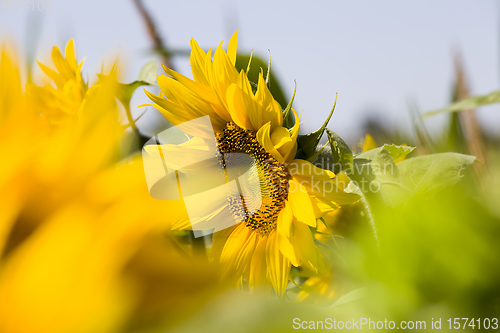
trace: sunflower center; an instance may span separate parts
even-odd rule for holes
[[[285,201],[288,196],[288,185],[289,175],[285,164],[279,162],[261,146],[256,137],[256,132],[242,129],[232,122],[229,122],[221,133],[217,133],[216,137],[219,150],[224,157],[224,153],[242,153],[250,155],[255,163],[253,168],[258,175],[259,181],[259,188],[253,190],[255,198],[260,195],[262,200],[260,208],[251,210],[252,203],[252,196],[231,193],[228,197],[229,208],[234,217],[241,220],[244,220],[247,227],[263,235],[267,235],[276,228],[278,216],[280,212],[285,206]],[[223,157],[222,161],[225,169],[227,162]],[[243,211],[246,216],[241,216]],[[260,193],[255,193],[255,191],[260,191]]]

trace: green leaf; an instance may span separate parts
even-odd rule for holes
[[[366,288],[360,288],[353,290],[339,298],[331,307],[336,307],[350,303],[366,298],[368,293],[368,289]]]
[[[321,161],[316,161],[316,159],[323,157],[324,157],[325,154],[331,155],[331,152],[329,151],[325,151],[325,149],[328,145],[328,141],[323,147],[319,148],[317,148],[315,154],[306,160],[312,163],[315,163],[315,161],[320,163],[323,161],[319,160]],[[332,156],[328,156],[329,158]]]
[[[367,159],[372,160],[381,150],[385,150],[389,152],[390,156],[395,160],[399,158],[407,155],[412,152],[415,148],[416,147],[406,146],[398,146],[393,144],[391,145],[384,144],[384,146],[376,148],[358,155],[354,158]]]
[[[151,84],[147,82],[143,81],[133,81],[132,83],[126,84],[119,84],[119,91],[117,92],[117,96],[120,101],[125,105],[125,104],[129,105],[131,97],[136,89],[141,86],[150,86]]]
[[[355,158],[353,161],[353,166],[351,170],[347,170],[347,175],[354,181],[359,183],[366,182],[370,182],[376,179],[372,169],[370,165],[371,161],[367,159]]]
[[[399,171],[390,152],[385,149],[381,149],[372,159],[370,163],[371,168],[373,173],[376,177],[377,181],[381,183],[395,183],[399,182]]]
[[[130,110],[130,101],[134,92],[137,88],[141,86],[145,86],[156,85],[156,75],[158,67],[156,63],[156,60],[152,60],[144,65],[139,74],[139,79],[128,84],[124,84],[120,83],[119,88],[117,92],[117,97],[124,106],[129,124],[139,138],[140,134],[136,126]]]
[[[126,108],[129,105],[131,97],[136,89],[141,86],[145,86],[156,85],[156,78],[158,67],[156,60],[151,60],[143,66],[140,72],[137,80],[132,82],[128,84],[120,84],[120,88],[118,94],[118,98]]]
[[[473,156],[455,153],[441,153],[416,157],[398,163],[397,165],[401,176],[401,180],[403,187],[415,193],[421,193],[438,190],[450,185],[457,183],[462,177],[461,171],[473,163],[477,159]]]
[[[442,113],[458,112],[463,110],[476,108],[477,107],[496,103],[500,103],[500,91],[496,91],[486,95],[478,96],[473,96],[456,102],[445,108],[437,110],[424,113],[421,117],[421,119]]]
[[[353,153],[349,147],[341,137],[334,132],[328,129],[326,129],[327,134],[329,143],[330,144],[333,161],[333,173],[337,174],[342,171],[348,170],[352,169],[353,163]]]
[[[139,74],[138,78],[139,79],[135,82],[140,81],[146,82],[151,85],[156,85],[156,75],[157,77],[158,66],[156,60],[151,60],[143,66]]]
[[[394,207],[401,205],[417,194],[425,194],[437,191],[447,186],[452,185],[459,181],[462,176],[461,171],[475,161],[475,157],[456,153],[448,153],[420,156],[395,163],[391,153],[383,147],[366,159],[355,158],[351,178],[367,197],[368,201],[375,199],[389,206]]]
[[[385,185],[400,187],[400,174],[395,160],[405,156],[415,149],[415,147],[390,145],[385,145],[360,154],[354,157],[352,165],[352,170],[348,170],[348,174],[351,179],[355,181],[362,192],[371,196],[374,192],[381,195],[380,197],[383,201],[392,203],[393,200],[388,196],[385,190]]]
[[[335,109],[338,94],[337,93],[333,107],[329,115],[323,125],[317,130],[306,135],[302,135],[298,137],[298,143],[300,150],[298,153],[299,156],[303,156],[306,160],[307,159],[314,155],[317,147],[329,121],[332,116]]]
[[[420,156],[395,163],[390,152],[384,148],[380,150],[370,159],[355,158],[353,162],[353,173],[349,175],[357,187],[363,194],[362,202],[369,218],[376,244],[379,244],[379,228],[383,223],[396,217],[391,217],[395,210],[387,209],[387,206],[393,208],[406,206],[411,199],[429,195],[458,182],[462,176],[461,171],[475,161],[475,157],[456,153],[448,153]]]
[[[389,151],[388,151],[382,147],[371,156],[371,159],[354,159],[351,177],[356,184],[363,193],[371,195],[376,194],[385,194],[383,186],[387,184],[394,185],[399,185],[399,170]]]
[[[374,156],[370,163],[370,167],[374,178],[371,183],[366,184],[362,184],[362,191],[369,194],[366,197],[368,201],[373,203],[374,196],[379,200],[383,202],[388,206],[393,207],[400,205],[407,196],[408,191],[403,188],[401,184],[401,175],[398,166],[395,162],[389,151],[382,149]],[[399,191],[405,192],[401,194]]]

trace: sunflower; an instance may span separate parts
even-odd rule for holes
[[[83,61],[78,64],[74,46],[74,41],[71,40],[66,44],[65,55],[62,54],[58,47],[54,46],[52,52],[51,56],[55,69],[53,69],[39,62],[38,63],[41,70],[50,78],[54,85],[46,84],[42,87],[32,84],[27,84],[27,93],[29,97],[38,107],[44,116],[49,117],[52,122],[56,122],[66,115],[76,115],[85,95],[87,86],[83,80],[81,73],[81,69],[83,65]]]
[[[78,62],[73,38],[66,44],[64,56],[58,47],[54,46],[51,55],[52,61],[55,68],[53,69],[48,66],[41,63],[37,62],[41,70],[50,80],[44,86],[39,86],[32,83],[27,84],[26,94],[30,103],[32,108],[37,109],[40,114],[51,124],[57,124],[66,121],[76,119],[80,119],[90,96],[91,100],[95,94],[104,77],[102,72],[96,85],[89,87],[89,83],[84,81],[81,70],[85,60]],[[116,80],[116,61],[108,76]]]
[[[179,203],[153,200],[146,189],[141,158],[136,157],[118,163],[116,153],[123,128],[119,123],[113,81],[104,80],[88,89],[80,110],[79,121],[48,122],[42,106],[33,108],[23,91],[21,71],[16,61],[17,54],[0,47],[0,154],[3,158],[0,167],[0,297],[0,332],[42,332],[46,333],[89,332],[93,333],[163,331],[192,313],[225,288],[218,281],[218,269],[204,257],[192,255],[165,232],[175,217],[169,214],[168,219],[162,212],[175,209],[181,213],[183,207],[176,208]]]
[[[262,198],[261,205],[250,215],[245,207],[252,205],[252,198],[240,198],[246,214],[242,222],[213,234],[213,243],[210,255],[213,260],[222,264],[221,277],[232,279],[239,285],[247,284],[251,291],[268,290],[271,284],[279,298],[284,295],[290,276],[291,267],[295,266],[315,274],[325,271],[325,265],[321,254],[315,243],[311,229],[316,228],[316,220],[328,212],[337,208],[339,204],[349,203],[357,200],[357,196],[343,191],[336,186],[334,173],[318,168],[308,161],[295,159],[300,122],[297,113],[292,109],[296,122],[292,128],[284,127],[282,107],[273,97],[261,72],[257,83],[250,82],[246,70],[238,71],[235,67],[238,32],[229,41],[227,51],[222,48],[222,41],[212,56],[212,51],[204,52],[192,38],[190,62],[193,80],[164,66],[167,76],[159,75],[157,79],[161,92],[157,95],[146,91],[157,109],[175,126],[206,116],[210,117],[218,149],[221,154],[245,153],[254,159],[261,186],[254,194]],[[230,194],[222,207],[213,207],[214,214],[241,212],[235,205],[234,196]],[[170,145],[160,145],[160,150],[166,155],[175,149]],[[183,145],[196,146],[188,142],[200,139],[193,138]],[[153,149],[146,147],[147,153],[152,153]]]

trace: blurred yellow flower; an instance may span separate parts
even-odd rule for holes
[[[362,151],[364,152],[377,148],[377,145],[375,141],[371,135],[370,134],[366,134],[365,137],[364,142],[365,143],[361,144]]]
[[[41,114],[48,118],[51,123],[62,121],[68,116],[75,116],[79,114],[82,103],[88,89],[88,83],[84,82],[81,72],[83,61],[78,63],[73,40],[70,40],[66,46],[64,58],[58,47],[54,46],[52,52],[52,60],[55,67],[55,70],[39,62],[38,63],[41,69],[53,82],[54,86],[47,84],[42,87],[32,84],[28,84],[27,89],[28,96],[31,102],[36,103],[37,107]]]
[[[315,244],[310,228],[316,228],[316,219],[335,208],[337,203],[344,204],[357,200],[357,196],[343,192],[332,181],[333,173],[316,167],[308,161],[295,159],[299,126],[299,119],[294,109],[295,125],[290,129],[283,127],[283,114],[281,106],[273,97],[261,72],[255,92],[245,70],[238,72],[235,66],[238,33],[234,33],[229,42],[227,52],[219,44],[212,58],[211,50],[204,52],[193,38],[191,42],[191,67],[194,81],[168,68],[163,67],[169,76],[158,76],[157,80],[161,90],[158,96],[146,91],[160,112],[174,125],[208,115],[212,123],[220,153],[246,153],[255,159],[261,186],[254,195],[261,195],[262,204],[255,214],[247,214],[243,222],[214,234],[211,257],[223,265],[222,277],[235,279],[238,284],[247,283],[251,291],[272,285],[278,297],[283,296],[288,283],[291,266],[299,266],[315,274],[324,271],[323,259]],[[231,215],[235,211],[230,194],[224,207],[214,207],[214,211],[227,210]],[[167,153],[171,145],[161,145],[161,150]],[[244,207],[250,203],[243,200]]]
[[[115,80],[102,80],[88,90],[82,83],[72,41],[68,45],[65,59],[56,64],[60,73],[53,77],[58,89],[29,87],[29,95],[24,95],[15,55],[1,49],[0,65],[0,153],[3,157],[0,167],[0,274],[0,332],[15,333],[119,332],[169,327],[202,305],[225,285],[215,283],[218,279],[216,267],[205,259],[192,256],[188,247],[178,243],[167,232],[176,219],[170,211],[183,212],[181,203],[159,201],[150,197],[145,183],[142,162],[136,157],[120,163],[118,140],[124,129],[119,123],[115,95],[117,87]],[[52,118],[63,114],[77,117],[78,121],[53,122]],[[38,93],[47,103],[38,105],[32,100]],[[85,96],[76,94],[84,86]]]
[[[301,290],[297,297],[297,302],[320,305],[333,301],[334,298],[337,297],[338,290],[338,282],[334,278],[333,274],[330,270],[328,273],[318,276],[311,277],[301,286]]]

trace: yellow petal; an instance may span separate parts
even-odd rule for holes
[[[290,134],[286,128],[282,127],[278,127],[272,132],[271,137],[272,144],[274,145],[275,149],[280,150],[280,148],[288,142],[291,142]]]
[[[247,266],[255,248],[255,233],[246,227],[244,223],[241,223],[233,232],[224,245],[220,258],[220,262],[223,266],[221,274],[221,278],[227,278],[231,276],[239,277],[243,274],[244,270]]]
[[[260,237],[257,242],[251,261],[248,281],[250,292],[254,292],[257,290],[257,286],[261,288],[267,286],[267,276],[266,253],[266,248],[268,237]]]
[[[335,182],[338,188],[344,191],[346,189],[350,182],[351,181],[344,171],[342,171],[334,178],[334,182]]]
[[[277,226],[277,232],[288,238],[290,237],[291,227],[292,223],[293,215],[290,205],[287,200],[286,202],[285,200],[285,206],[280,212],[278,217]]]
[[[154,106],[175,126],[176,126],[187,121],[209,115],[213,127],[215,131],[221,131],[225,127],[226,123],[223,119],[213,112],[204,113],[208,109],[202,110],[198,109],[192,104],[187,107],[183,107],[183,106],[165,98],[161,95],[156,95],[144,89],[144,91],[149,98],[155,103]],[[187,133],[195,136],[197,135],[202,136],[203,133]]]
[[[21,77],[20,79],[19,69],[15,61],[16,57],[10,54],[2,47],[0,50],[0,86],[2,87],[0,91],[0,118],[2,118],[2,122],[5,121],[3,117],[6,113],[10,111],[12,107],[21,101],[22,92]]]
[[[238,254],[236,262],[236,275],[242,275],[244,271],[249,270],[251,262],[257,242],[257,238],[258,234],[255,232],[250,232],[247,241],[244,243],[243,248]]]
[[[78,66],[77,65],[76,54],[74,44],[74,40],[72,39],[67,43],[65,51],[65,58],[68,63],[74,71],[76,71]]]
[[[236,84],[232,84],[228,87],[226,95],[228,110],[232,119],[238,126],[247,130],[258,130],[258,128],[254,128],[253,125],[252,118],[258,115],[257,110],[258,112],[257,106],[252,97],[252,89],[244,71],[242,70],[239,75]]]
[[[22,191],[20,186],[10,188],[10,191],[2,191],[0,194],[0,198],[4,206],[0,214],[0,255],[2,255],[3,250],[7,240],[10,234],[12,226],[15,224],[16,218],[23,201],[21,195]]]
[[[75,77],[74,72],[71,68],[68,63],[63,57],[59,49],[60,48],[58,48],[54,46],[52,52],[52,59],[56,68],[59,72],[62,77],[66,80],[68,80]]]
[[[209,259],[212,261],[219,262],[222,251],[226,243],[230,238],[232,233],[238,228],[241,228],[241,224],[236,225],[214,233],[212,236],[212,247],[209,253]]]
[[[377,148],[377,145],[375,141],[371,135],[370,134],[366,134],[365,139],[363,146],[363,152],[364,152]]]
[[[294,159],[290,164],[288,168],[291,176],[299,181],[306,180],[310,180],[313,176],[317,180],[328,181],[335,177],[335,174],[329,170],[323,169],[317,167],[312,163],[308,161],[300,159]]]
[[[312,192],[318,199],[331,204],[345,205],[353,203],[359,200],[360,196],[354,193],[349,193],[342,190],[342,183],[338,182],[336,178],[329,182],[325,182],[320,185],[320,191],[316,191],[312,188],[308,188],[308,191],[312,191]]]
[[[41,69],[49,78],[53,80],[56,85],[57,88],[59,89],[63,89],[64,85],[64,81],[57,72],[50,68],[37,61],[38,64]]]
[[[308,225],[312,227],[316,227],[316,220],[313,207],[310,199],[306,189],[302,184],[294,179],[289,180],[289,188],[288,201],[292,209],[293,213],[297,220]]]
[[[215,154],[215,147],[211,147],[201,137],[194,137],[189,140],[180,144],[173,144],[155,145],[157,144],[146,145],[144,148],[148,155],[156,158],[161,158],[166,167],[172,172],[176,170],[182,171],[188,173],[195,173],[201,169],[206,172],[209,169],[219,170],[218,160],[214,158]]]
[[[317,274],[325,270],[325,266],[322,259],[321,255],[314,242],[314,239],[310,230],[308,226],[300,222],[294,222],[295,231],[291,238],[291,242],[296,252],[297,257],[300,262],[302,267],[309,269]]]
[[[327,213],[331,212],[339,208],[339,206],[338,206],[333,203],[327,203],[315,197],[310,196],[311,198],[311,202],[313,206],[314,213],[316,218],[324,217]]]
[[[282,155],[276,150],[272,142],[270,134],[270,129],[271,125],[269,121],[268,123],[263,126],[258,130],[256,135],[258,141],[266,151],[272,155],[278,162],[283,163],[284,159]]]
[[[276,231],[273,231],[269,234],[266,249],[266,261],[268,273],[268,277],[270,280],[278,297],[282,298],[285,292],[288,283],[288,279],[291,266],[290,261],[285,257],[281,253],[277,241],[276,237],[277,235]]]
[[[162,92],[168,99],[176,104],[181,108],[185,110],[183,113],[189,114],[191,119],[193,119],[209,115],[212,122],[217,128],[223,128],[227,122],[227,120],[220,117],[218,113],[214,112],[214,107],[194,91],[190,89],[175,79],[160,74],[157,79]],[[227,112],[225,117],[230,118]]]
[[[285,202],[285,207],[281,211],[278,217],[277,226],[277,238],[279,247],[282,254],[290,260],[291,264],[297,267],[300,265],[295,255],[295,252],[291,244],[290,240],[292,225],[292,220],[293,218],[292,211],[288,202]]]
[[[192,38],[190,43],[191,47],[190,62],[192,72],[194,80],[199,83],[203,84],[207,86],[209,85],[208,77],[205,70],[206,66],[205,62],[207,54],[198,46],[198,44],[194,38]]]
[[[279,104],[273,97],[263,77],[262,73],[259,73],[258,86],[255,96],[252,93],[252,98],[257,102],[258,106],[258,117],[254,117],[252,121],[254,128],[259,128],[266,123],[270,121],[271,123],[271,129],[272,131],[283,124],[283,118],[281,106]]]
[[[206,61],[206,71],[209,76],[209,80],[211,84],[211,86],[217,94],[221,100],[221,104],[227,107],[226,98],[227,94],[227,90],[231,84],[237,83],[238,79],[238,72],[234,66],[231,62],[227,54],[222,48],[222,42],[217,48],[214,54],[213,62]]]
[[[283,146],[279,148],[279,152],[281,153],[284,158],[286,163],[288,163],[293,160],[296,154],[297,150],[297,139],[299,131],[300,124],[299,119],[299,117],[294,109],[292,109],[293,112],[295,116],[295,124],[293,128],[291,130],[291,135],[290,137],[291,141],[284,143]]]
[[[238,30],[232,36],[228,44],[227,54],[233,66],[235,65],[237,52]]]
[[[198,118],[199,115],[192,115],[180,106],[169,100],[160,95],[156,95],[144,89],[145,94],[152,100],[159,111],[174,125],[193,119]]]
[[[289,164],[289,171],[293,178],[304,186],[308,193],[316,197],[324,202],[328,202],[333,205],[337,204],[341,205],[353,203],[359,199],[359,195],[352,193],[348,193],[344,191],[350,180],[345,174],[340,174],[334,178],[333,172],[316,167],[311,163],[305,160],[295,159]]]
[[[210,87],[201,83],[192,80],[183,75],[172,70],[166,67],[163,67],[167,74],[183,85],[186,89],[196,94],[200,98],[210,105],[217,114],[227,122],[231,120],[231,117],[226,109],[221,105],[219,100]],[[158,79],[162,81],[162,84],[166,84],[164,82],[163,76],[159,76]]]

